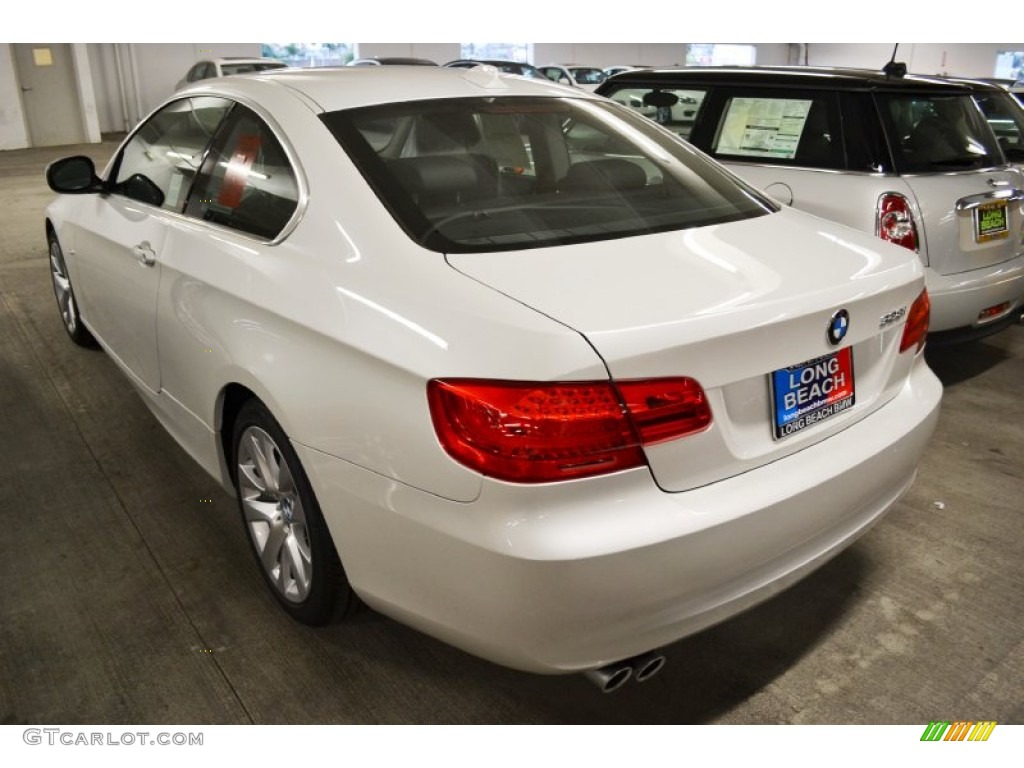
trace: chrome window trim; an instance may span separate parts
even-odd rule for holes
[[[820,168],[804,165],[787,165],[776,163],[764,163],[748,160],[736,160],[726,156],[710,155],[714,160],[722,164],[747,166],[780,170],[791,170],[842,175],[853,175],[877,178],[897,178],[901,175],[893,172],[866,171],[826,168]]]

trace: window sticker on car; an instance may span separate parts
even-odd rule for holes
[[[782,159],[794,159],[813,101],[801,99],[735,98],[730,101],[724,120],[715,151],[722,154]]]

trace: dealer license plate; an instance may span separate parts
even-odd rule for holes
[[[774,439],[780,439],[786,437],[831,417],[851,407],[855,401],[852,348],[847,347],[834,353],[793,366],[774,371],[771,375],[771,384],[774,420]]]
[[[1000,200],[984,204],[975,209],[974,216],[975,236],[976,242],[980,243],[1007,237],[1009,233],[1007,219],[1007,207],[1005,201]]]

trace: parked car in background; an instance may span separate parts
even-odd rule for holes
[[[408,57],[367,57],[354,59],[346,66],[373,66],[388,65],[411,66],[438,66],[436,62],[424,58]]]
[[[604,68],[604,72],[607,79],[612,76],[621,72],[630,71],[640,69],[650,68],[643,65],[613,65]]]
[[[45,211],[49,263],[60,321],[74,343],[99,343],[182,447],[236,497],[256,566],[282,608],[300,622],[323,623],[358,597],[381,612],[494,662],[540,673],[585,672],[606,691],[661,669],[662,647],[766,600],[842,551],[873,525],[908,489],[936,423],[942,388],[922,356],[930,313],[922,266],[910,251],[774,202],[656,124],[589,92],[479,69],[370,67],[301,70],[207,81],[175,94],[130,133],[100,174],[84,155],[52,162],[46,180],[59,195]]]
[[[193,65],[182,80],[178,82],[176,88],[180,88],[190,83],[213,78],[287,68],[289,64],[276,59],[264,57],[255,58],[235,57],[222,57],[202,60]]]
[[[1024,108],[1001,83],[995,83],[993,79],[947,78],[952,82],[967,86],[972,90],[974,97],[997,139],[1007,159],[1018,166],[1024,165]]]
[[[1012,324],[1024,303],[1024,256],[1022,252],[1024,180],[1021,170],[1008,161],[1000,142],[974,100],[981,87],[993,104],[1002,103],[998,88],[919,76],[896,77],[869,70],[795,67],[712,67],[649,70],[620,73],[599,88],[598,93],[639,111],[690,142],[782,202],[888,240],[917,253],[924,267],[932,303],[932,344],[965,340],[992,334]],[[1019,130],[1006,124],[1007,133]]]
[[[547,64],[538,68],[542,73],[553,81],[593,91],[607,78],[604,72],[601,68],[576,65]]]
[[[471,68],[486,65],[494,67],[501,73],[517,75],[533,79],[548,79],[539,69],[528,63],[509,60],[493,59],[460,59],[446,63],[443,67],[456,68]]]

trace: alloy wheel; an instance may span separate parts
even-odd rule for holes
[[[256,426],[248,426],[240,437],[237,454],[237,471],[240,499],[245,521],[258,558],[271,584],[286,601],[299,604],[309,596],[312,581],[313,557],[305,509],[291,469],[277,444],[267,432]]]

